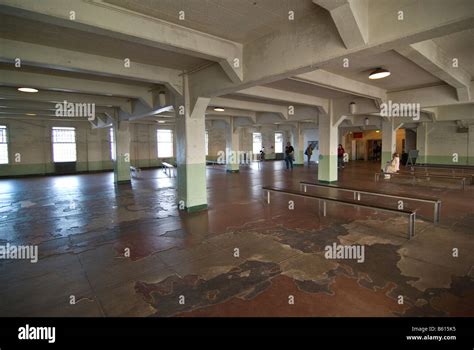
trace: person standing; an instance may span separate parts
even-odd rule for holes
[[[287,142],[287,145],[285,149],[285,157],[286,169],[293,169],[294,153],[294,149],[290,142]]]
[[[307,148],[305,152],[306,157],[307,155],[308,161],[308,166],[310,166],[310,162],[312,154],[313,148],[311,144],[307,147]]]
[[[343,159],[345,151],[341,143],[340,145],[339,143],[338,148],[338,168],[344,168],[344,159]]]

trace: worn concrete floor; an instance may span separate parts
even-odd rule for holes
[[[35,264],[22,260],[0,260],[0,316],[474,316],[474,185],[462,191],[456,182],[420,182],[415,185],[406,180],[396,179],[375,183],[372,177],[378,166],[372,163],[354,162],[340,172],[340,184],[393,192],[434,196],[442,200],[441,224],[433,225],[431,206],[409,203],[410,208],[419,208],[415,239],[407,240],[407,218],[373,211],[329,204],[327,217],[318,216],[318,202],[273,194],[271,206],[263,200],[261,185],[272,185],[298,189],[299,180],[316,180],[317,167],[298,167],[292,172],[284,170],[281,162],[266,162],[262,168],[242,167],[240,174],[227,174],[220,166],[208,167],[208,211],[190,214],[179,212],[175,204],[175,179],[166,177],[160,170],[143,171],[141,179],[134,179],[130,185],[114,186],[112,173],[0,180],[0,244],[39,245],[39,261]],[[347,259],[328,260],[324,255],[324,247],[333,243],[365,246],[365,262]],[[370,199],[375,203],[379,202],[396,206],[396,201]],[[294,200],[294,210],[289,209],[289,200]]]

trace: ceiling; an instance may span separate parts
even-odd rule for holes
[[[470,29],[442,37],[434,39],[433,40],[448,56],[450,58],[457,58],[459,61],[459,65],[466,69],[470,73],[471,77],[474,77],[474,29]]]
[[[118,83],[121,84],[132,85],[153,88],[159,85],[150,83],[137,81],[133,80],[110,77],[102,76],[98,77],[98,76],[94,74],[82,73],[67,71],[58,70],[40,67],[35,67],[24,65],[22,65],[21,71],[28,73],[44,74],[45,75],[66,77],[71,78],[91,80],[95,81],[99,80],[102,82]],[[10,64],[4,63],[0,63],[0,70],[17,70]]]
[[[22,41],[65,49],[103,56],[117,58],[121,59],[128,58],[133,62],[159,66],[181,70],[188,70],[208,64],[210,61],[131,42],[69,28],[41,22],[33,21],[19,17],[0,14],[0,37],[12,40]]]
[[[278,81],[267,84],[265,86],[272,88],[302,94],[317,97],[331,99],[336,99],[348,97],[353,95],[334,90],[311,84],[293,80],[289,79],[284,79],[279,81]]]
[[[444,82],[429,73],[411,61],[392,50],[386,52],[374,55],[366,56],[359,56],[350,58],[349,67],[344,67],[341,60],[332,61],[320,67],[322,69],[360,82],[379,87],[388,91],[395,91],[444,84]],[[392,73],[389,77],[377,80],[371,80],[367,78],[370,72],[378,67],[386,68]]]
[[[295,12],[295,17],[302,17],[322,10],[310,0],[104,0],[104,2],[143,14],[230,40],[245,43],[266,35],[276,30],[282,25],[288,24],[288,12],[291,10]],[[185,11],[185,20],[180,20],[178,15],[180,11]]]

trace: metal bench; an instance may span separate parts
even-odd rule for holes
[[[174,177],[175,175],[174,169],[176,168],[175,166],[171,164],[166,162],[162,162],[162,166],[164,173],[170,177],[173,175]]]
[[[461,180],[462,189],[464,190],[465,189],[466,177],[453,176],[445,175],[434,175],[407,173],[402,172],[394,173],[376,172],[375,175],[375,182],[379,181],[381,175],[385,176],[386,175],[390,175],[390,179],[393,176],[401,177],[405,176],[406,177],[410,177],[414,179],[419,178],[424,178],[428,180],[428,182],[431,178],[436,179],[450,179]]]
[[[405,210],[407,209],[400,210],[384,206],[362,203],[359,201],[355,201],[319,195],[315,195],[293,190],[279,188],[266,186],[261,188],[268,193],[266,197],[268,205],[270,202],[270,193],[272,192],[313,199],[317,199],[323,202],[323,216],[326,216],[326,202],[333,202],[344,205],[356,206],[370,209],[378,211],[382,211],[402,215],[408,216],[408,239],[410,239],[414,236],[415,232],[416,210]]]
[[[412,196],[408,196],[401,194],[390,193],[390,194],[377,191],[363,190],[351,187],[345,187],[323,184],[311,182],[301,181],[300,184],[300,189],[303,189],[303,192],[307,193],[307,187],[318,187],[334,189],[347,192],[353,192],[354,200],[361,201],[361,194],[365,194],[369,195],[400,199],[429,203],[433,204],[434,208],[433,222],[438,224],[440,220],[441,200],[436,198],[428,197],[417,196],[417,197]]]

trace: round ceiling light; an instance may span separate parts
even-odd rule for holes
[[[226,110],[224,108],[220,107],[216,107],[215,106],[214,111],[220,112],[224,112]]]
[[[37,93],[38,91],[37,89],[33,88],[24,87],[20,87],[19,89],[18,87],[18,91],[22,92],[33,93]]]
[[[375,80],[376,79],[381,79],[390,76],[391,72],[387,70],[382,68],[378,68],[369,74],[369,79]]]

